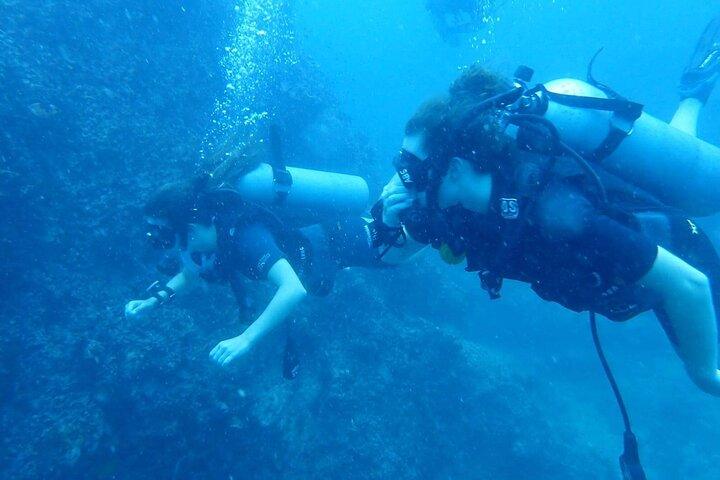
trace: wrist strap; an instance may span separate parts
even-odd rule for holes
[[[154,281],[146,291],[150,293],[152,297],[156,298],[160,305],[167,303],[174,298],[176,294],[175,290],[168,286],[162,287],[160,281]]]
[[[368,224],[367,227],[373,248],[377,248],[381,246],[398,247],[402,246],[406,240],[404,231],[402,227],[391,227],[383,223],[381,220],[376,219]]]

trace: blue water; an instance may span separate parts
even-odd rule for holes
[[[152,256],[143,250],[140,220],[143,199],[166,180],[190,176],[222,144],[252,143],[271,121],[284,126],[287,154],[293,164],[363,174],[376,194],[390,175],[405,123],[422,101],[443,92],[464,67],[478,61],[509,76],[520,63],[534,67],[537,81],[584,76],[588,60],[602,46],[595,75],[663,120],[669,120],[677,104],[677,80],[703,28],[718,9],[707,1],[508,0],[482,4],[487,18],[450,43],[438,33],[422,0],[276,0],[156,2],[148,1],[0,2],[0,61],[2,134],[0,138],[0,327],[0,478],[151,478],[266,479],[277,478],[512,479],[619,478],[616,459],[621,449],[622,423],[593,350],[586,319],[540,301],[524,285],[507,284],[501,301],[489,302],[474,277],[429,255],[395,272],[344,272],[332,297],[312,300],[294,317],[305,352],[301,376],[289,383],[279,373],[275,342],[232,371],[220,371],[206,360],[209,348],[238,329],[234,302],[225,289],[210,287],[140,323],[122,319],[122,306],[157,277]],[[654,317],[643,316],[624,325],[601,323],[601,334],[631,412],[649,479],[720,479],[720,403],[692,386]],[[720,97],[714,96],[702,112],[700,137],[720,144]],[[252,287],[256,302],[268,301],[269,288]],[[704,221],[712,234],[719,232],[715,218]]]
[[[419,1],[376,1],[352,2],[313,1],[301,2],[299,28],[304,31],[318,61],[340,93],[342,105],[379,152],[390,159],[398,144],[404,122],[421,101],[444,90],[460,68],[477,60],[509,76],[520,63],[534,67],[537,81],[567,76],[584,78],[587,62],[600,47],[605,48],[594,68],[597,77],[628,97],[644,103],[649,113],[669,121],[677,105],[676,84],[699,33],[718,10],[711,2],[537,1],[507,1],[495,11],[495,20],[477,36],[486,43],[469,40],[450,48],[433,29]],[[448,289],[462,291],[460,303],[453,304],[453,315],[462,323],[462,335],[502,350],[515,363],[514,368],[527,369],[535,380],[557,394],[561,402],[544,404],[546,420],[559,424],[573,424],[591,431],[584,439],[610,461],[617,453],[618,443],[605,434],[619,421],[608,389],[593,354],[585,319],[542,304],[522,286],[509,288],[503,301],[495,304],[470,294],[476,286],[474,279],[462,279],[459,272]],[[697,391],[689,382],[654,318],[647,316],[626,325],[607,325],[602,331],[609,354],[633,413],[650,478],[714,478],[720,474],[714,447],[720,438],[717,431],[720,409],[717,401]],[[716,119],[719,113],[717,101],[710,101],[700,121],[700,137],[715,143],[720,139]]]

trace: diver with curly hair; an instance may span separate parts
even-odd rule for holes
[[[499,297],[503,278],[526,282],[544,300],[555,302],[573,311],[596,312],[616,321],[625,321],[645,311],[654,311],[692,381],[703,391],[720,397],[720,371],[718,367],[718,309],[720,305],[720,259],[709,239],[690,216],[720,210],[714,190],[720,173],[720,150],[694,137],[700,108],[706,101],[719,74],[720,30],[716,19],[707,29],[682,79],[683,100],[671,126],[642,113],[641,106],[583,82],[562,80],[531,90],[521,78],[513,83],[476,66],[465,72],[451,87],[447,95],[422,106],[406,126],[402,149],[395,165],[398,173],[385,188],[375,217],[397,233],[386,237],[388,262],[403,262],[428,244],[439,250],[443,259],[451,263],[467,262],[467,270],[478,272],[483,285],[493,299]],[[590,138],[602,140],[596,149],[586,148]],[[640,168],[647,161],[653,169]]]

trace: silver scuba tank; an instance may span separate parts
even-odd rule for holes
[[[282,217],[298,225],[314,223],[347,216],[364,214],[369,205],[369,188],[365,180],[358,176],[292,167],[276,168],[266,163],[261,163],[257,168],[242,176],[236,183],[236,189],[244,199],[269,207],[275,207],[282,213]]]
[[[653,194],[667,205],[679,208],[691,215],[700,216],[713,214],[720,211],[720,148],[685,133],[643,112],[619,144],[600,161],[603,168]],[[612,130],[613,112],[567,105],[556,101],[549,95],[543,116],[557,127],[561,139],[571,147],[583,153],[593,152],[602,147]],[[543,85],[548,92],[577,97],[608,98],[605,92],[585,82],[574,79],[558,79]],[[541,97],[548,96],[541,91],[535,94]]]

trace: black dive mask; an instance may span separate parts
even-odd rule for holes
[[[393,163],[395,169],[404,186],[409,190],[416,192],[426,191],[429,181],[429,161],[425,161],[403,148]]]
[[[433,209],[437,209],[437,197],[440,184],[446,168],[442,168],[442,164],[432,157],[425,160],[421,159],[409,151],[402,149],[393,164],[397,173],[405,188],[415,193],[425,193],[427,206]]]
[[[176,232],[172,227],[165,225],[161,225],[150,223],[146,223],[146,231],[145,235],[147,240],[154,249],[161,250],[167,250],[173,248],[176,243]]]

